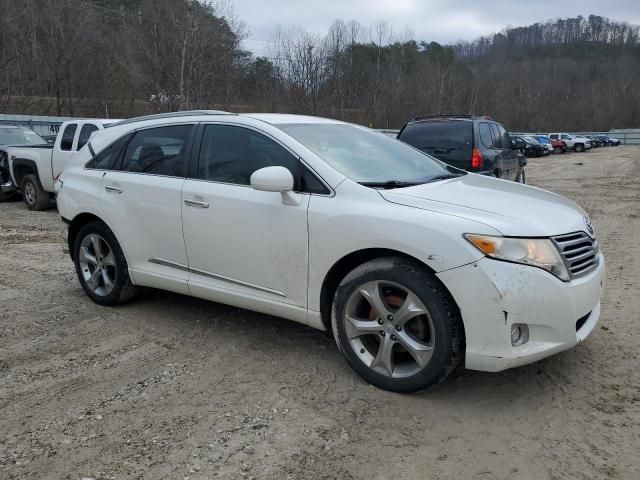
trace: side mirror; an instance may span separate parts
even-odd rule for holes
[[[282,193],[282,202],[287,205],[299,205],[301,201],[301,195],[293,192],[294,182],[293,176],[287,168],[280,166],[271,166],[258,169],[251,175],[250,180],[251,187],[255,190],[261,191]]]
[[[250,183],[253,189],[260,191],[276,192],[280,193],[293,190],[294,180],[290,171],[284,167],[278,166],[272,166],[258,169],[250,176]]]

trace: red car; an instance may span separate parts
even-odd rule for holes
[[[567,147],[566,143],[560,140],[555,139],[551,139],[551,144],[553,148],[553,153],[559,154],[560,153],[564,153],[567,151]]]

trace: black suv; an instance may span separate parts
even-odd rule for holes
[[[527,159],[514,148],[510,136],[503,126],[487,117],[457,116],[431,116],[412,119],[401,129],[396,138],[450,165],[471,172],[494,176],[524,183],[524,168]]]

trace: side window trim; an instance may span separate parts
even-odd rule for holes
[[[238,127],[249,129],[264,136],[284,149],[290,154],[297,159],[301,167],[305,168],[321,182],[329,193],[313,193],[297,191],[295,193],[334,197],[336,193],[325,180],[297,153],[293,151],[286,145],[282,143],[279,139],[275,138],[267,132],[253,126],[221,121],[210,121],[208,122],[201,122],[198,126],[196,134],[194,134],[194,141],[192,147],[191,160],[188,167],[188,174],[187,179],[197,181],[222,184],[250,188],[252,186],[233,183],[227,183],[213,180],[201,179],[197,177],[201,150],[204,137],[204,131],[207,125],[214,125]],[[302,170],[298,168],[296,183],[299,183],[302,177]]]

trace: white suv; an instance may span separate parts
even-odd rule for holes
[[[460,171],[387,136],[356,125],[313,117],[271,114],[234,115],[221,112],[185,112],[122,121],[96,134],[63,173],[57,186],[59,211],[68,227],[68,245],[82,287],[96,303],[113,306],[132,298],[137,286],[155,287],[284,317],[331,333],[352,368],[371,383],[389,390],[408,392],[426,388],[444,379],[463,358],[468,369],[497,371],[529,363],[575,346],[589,335],[598,321],[605,263],[584,210],[561,196],[532,187]]]

